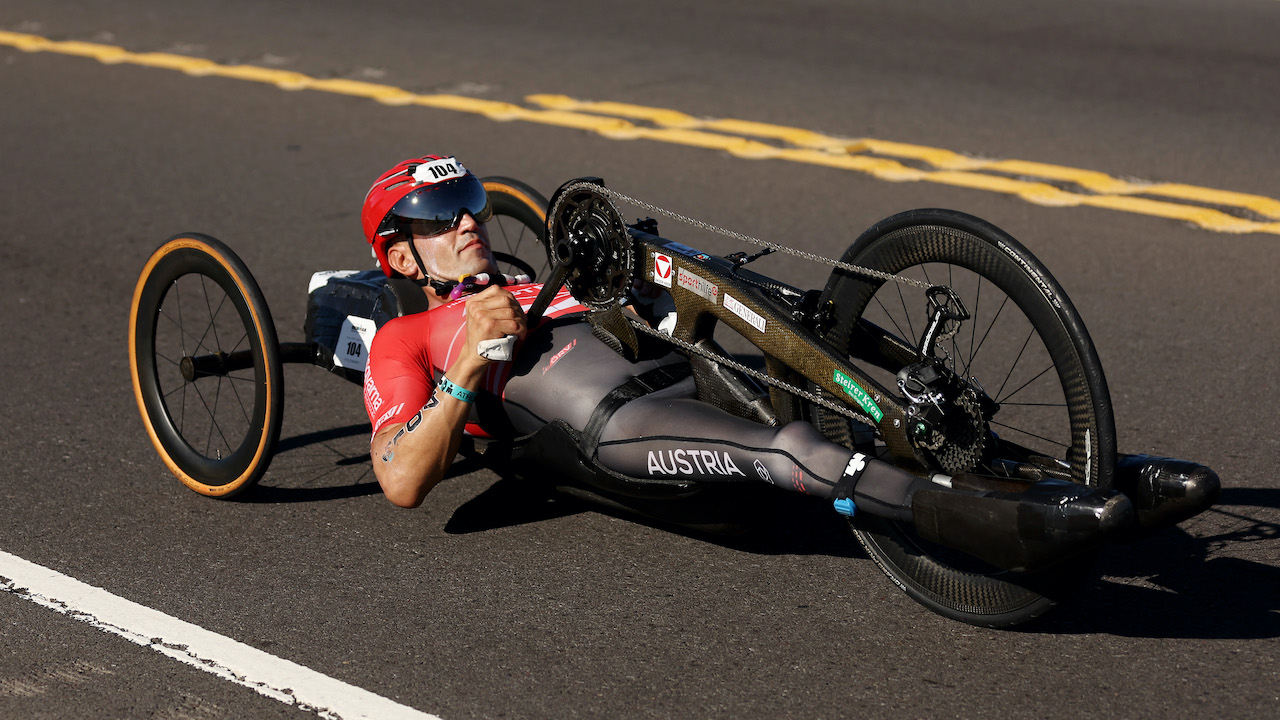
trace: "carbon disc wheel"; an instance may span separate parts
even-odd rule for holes
[[[937,354],[972,396],[983,395],[993,401],[978,414],[971,403],[961,403],[973,417],[959,424],[986,434],[981,444],[974,444],[971,431],[943,440],[936,451],[919,451],[914,463],[921,474],[958,470],[940,465],[961,462],[963,472],[1006,476],[1011,468],[1097,487],[1110,487],[1115,461],[1115,432],[1107,386],[1093,345],[1076,311],[1057,282],[1025,248],[997,228],[977,218],[946,210],[919,210],[892,217],[869,229],[843,256],[846,262],[954,289],[972,313],[955,334],[938,343]],[[913,598],[942,615],[976,625],[997,627],[1019,624],[1043,613],[1090,572],[1091,557],[1068,561],[1043,572],[1013,573],[989,566],[965,554],[922,540],[909,525],[861,514],[853,524],[856,536],[882,570]],[[837,269],[823,292],[837,318],[825,339],[886,388],[897,388],[895,374],[912,361],[927,317],[925,291],[915,286],[870,279]],[[816,406],[810,413],[815,425],[832,440],[880,457],[884,448],[871,429]],[[964,447],[949,448],[946,441],[962,442]]]
[[[191,234],[172,237],[151,255],[136,286],[131,309],[129,342],[132,384],[146,430],[164,464],[189,488],[206,496],[229,498],[249,488],[260,479],[270,463],[278,437],[283,410],[283,378],[277,336],[262,293],[241,260],[222,243],[210,236]]]

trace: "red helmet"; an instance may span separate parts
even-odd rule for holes
[[[387,262],[386,248],[393,242],[410,238],[415,234],[429,236],[445,232],[457,226],[464,214],[470,214],[479,222],[486,222],[492,214],[483,183],[452,156],[427,155],[422,157],[405,160],[383,174],[373,183],[364,201],[361,218],[365,237],[372,246],[380,266],[388,276],[394,275]]]

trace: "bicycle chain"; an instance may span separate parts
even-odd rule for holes
[[[813,253],[785,246],[721,227],[674,212],[599,185],[592,187],[612,199],[628,203],[648,211],[698,228],[716,234],[827,265],[870,278],[928,289],[933,287],[930,283],[836,260]],[[637,319],[629,318],[629,322],[638,330],[710,361],[733,369],[766,384],[825,408],[850,419],[875,426],[875,421],[818,394],[776,378],[741,363],[662,332]],[[986,443],[982,438],[975,439],[971,448],[943,447],[949,443],[945,434],[937,433],[937,447],[928,448],[943,466],[972,466]],[[959,330],[959,322],[942,327],[942,339],[946,339]],[[957,402],[971,416],[976,410],[975,406],[962,397]]]
[[[647,334],[674,345],[688,352],[699,355],[716,363],[733,369],[782,390],[824,407],[837,413],[864,423],[866,418],[817,394],[808,391],[726,357],[700,347],[694,344],[674,337],[651,327],[643,321],[628,317],[629,322],[637,329]]]
[[[914,286],[926,289],[932,287],[929,283],[839,261],[819,255],[781,245],[724,228],[676,213],[593,183],[584,182],[567,188],[567,193],[589,184],[591,190],[599,192],[610,198],[610,204],[615,199],[716,234],[782,252],[872,278]],[[639,331],[734,370],[858,422],[867,422],[868,418],[822,396],[774,377],[738,362],[657,330],[640,320],[629,318],[629,322]]]
[[[596,186],[601,193],[641,208],[713,233],[799,257],[879,280],[889,281],[928,289],[933,286],[926,282],[836,260],[812,253],[778,244],[721,227],[679,214],[601,186]]]

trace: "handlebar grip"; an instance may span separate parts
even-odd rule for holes
[[[513,357],[515,344],[517,336],[509,333],[505,338],[485,340],[480,341],[477,346],[477,355],[493,361],[510,361]]]

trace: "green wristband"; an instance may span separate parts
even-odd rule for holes
[[[446,377],[442,376],[438,384],[438,389],[465,403],[473,403],[476,393],[473,391],[467,390],[458,386],[452,382]]]

